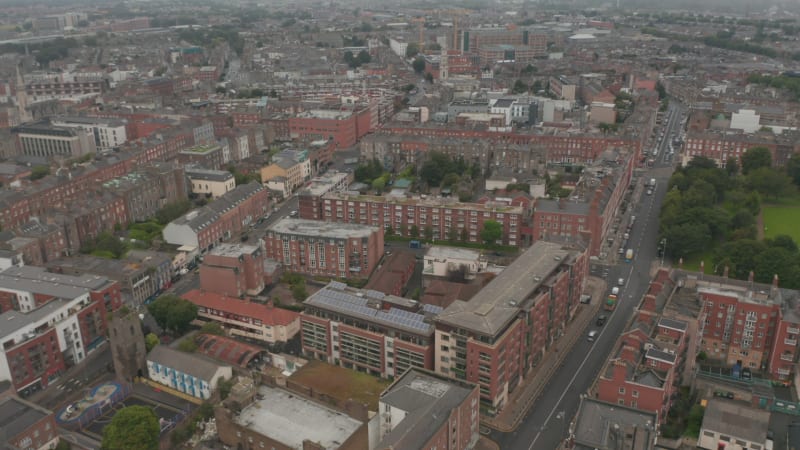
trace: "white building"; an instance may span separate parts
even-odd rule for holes
[[[0,250],[0,271],[6,270],[11,267],[20,267],[24,266],[24,261],[22,253],[14,251],[6,250]]]
[[[94,136],[95,144],[98,150],[109,150],[118,147],[127,142],[126,125],[124,121],[117,119],[111,119],[87,117],[60,117],[51,119],[53,125],[64,127],[81,129],[90,133]]]
[[[193,167],[185,167],[185,173],[188,179],[191,192],[200,195],[205,195],[209,194],[215,199],[220,197],[236,187],[235,178],[229,171],[221,170],[210,170]]]
[[[402,58],[406,58],[407,46],[408,48],[408,43],[391,38],[390,41],[390,48],[394,53]]]
[[[104,307],[90,299],[89,290],[81,287],[69,286],[40,279],[27,279],[0,274],[0,290],[16,299],[16,309],[4,311],[0,316],[0,380],[10,380],[18,392],[34,385],[45,388],[56,375],[68,365],[80,363],[86,356],[95,340],[105,334],[105,325],[97,323],[102,319],[100,309]]]
[[[220,379],[231,379],[233,375],[231,366],[219,364],[199,355],[183,352],[164,346],[158,345],[147,356],[148,377],[152,380],[163,385],[170,387],[188,395],[202,399],[209,399],[216,388]]]
[[[756,110],[740,109],[739,112],[732,113],[730,127],[732,129],[737,129],[742,130],[746,133],[754,133],[760,129],[760,115],[756,114]]]
[[[441,277],[445,277],[454,272],[464,270],[464,276],[466,280],[474,279],[477,273],[484,271],[487,266],[487,262],[478,251],[462,248],[443,246],[431,246],[424,257],[423,275],[428,276]]]

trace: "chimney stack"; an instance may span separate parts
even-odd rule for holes
[[[679,269],[682,269],[683,267],[683,258],[681,258],[683,257],[679,258]]]
[[[701,274],[704,274],[705,272],[705,268],[704,261],[701,261],[700,264],[700,270],[699,270]]]
[[[754,281],[754,271],[751,270],[749,273],[748,280],[748,282],[752,284]]]
[[[773,288],[776,289],[779,287],[779,276],[776,274],[774,274],[772,285]]]
[[[725,265],[727,266],[724,266],[723,274],[723,278],[727,279],[729,275],[729,266]]]

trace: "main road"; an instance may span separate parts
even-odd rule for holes
[[[623,279],[618,305],[604,326],[598,327],[594,322],[584,331],[597,330],[601,333],[593,343],[585,339],[579,339],[562,365],[554,374],[515,432],[503,433],[493,430],[489,436],[503,449],[526,450],[548,450],[557,448],[568,433],[570,423],[577,412],[581,394],[586,393],[600,372],[616,341],[623,331],[639,301],[648,289],[652,264],[657,261],[658,216],[661,204],[666,193],[666,185],[672,171],[669,162],[659,157],[655,167],[640,176],[646,180],[656,178],[657,184],[652,195],[641,195],[640,200],[629,213],[637,216],[627,247],[634,249],[634,258],[632,262],[593,268],[593,272],[602,272],[606,277],[610,289]],[[667,143],[680,124],[681,111],[679,106],[671,106],[666,115],[664,138],[657,144],[659,156],[666,154]]]

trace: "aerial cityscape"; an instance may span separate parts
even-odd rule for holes
[[[656,0],[240,1],[9,1],[0,2],[0,447],[18,450],[690,450],[797,450],[800,444],[800,1]]]

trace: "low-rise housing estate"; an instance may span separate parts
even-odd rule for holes
[[[262,304],[196,289],[186,293],[182,297],[198,306],[198,320],[203,323],[211,321],[219,323],[232,336],[237,336],[262,342],[266,344],[273,344],[290,340],[300,331],[300,315],[296,312],[275,307],[272,303]]]

